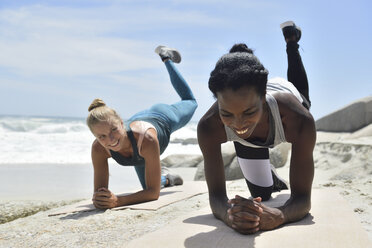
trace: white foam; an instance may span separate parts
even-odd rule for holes
[[[91,164],[91,145],[95,138],[86,125],[84,119],[59,118],[17,117],[8,117],[0,116],[0,164],[41,164]],[[162,158],[172,153],[186,153],[195,154],[200,153],[198,145],[183,145],[179,143],[170,143]],[[179,139],[196,138],[196,123],[191,123],[172,134],[171,139]]]

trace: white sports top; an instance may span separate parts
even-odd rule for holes
[[[267,102],[269,109],[269,122],[270,128],[268,137],[266,141],[262,144],[249,142],[241,138],[229,127],[225,125],[225,129],[228,141],[236,141],[240,143],[245,146],[256,148],[260,148],[264,147],[271,148],[283,142],[286,142],[284,131],[282,123],[278,106],[276,99],[272,95],[273,93],[278,92],[290,93],[294,95],[300,102],[300,103],[307,102],[305,98],[303,98],[299,92],[293,84],[282,78],[276,77],[277,78],[270,79],[267,84],[266,102]]]
[[[140,135],[138,139],[137,145],[138,151],[138,152],[141,156],[141,147],[144,137],[144,136],[148,129],[153,128],[155,131],[156,129],[151,123],[143,121],[139,121],[140,125],[139,124],[140,130],[138,130]]]

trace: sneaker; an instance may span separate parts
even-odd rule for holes
[[[285,180],[280,177],[279,176],[276,171],[274,166],[272,165],[271,164],[271,169],[273,180],[273,188],[272,192],[280,192],[282,190],[289,189],[289,185],[288,184]]]
[[[280,27],[282,30],[283,34],[286,40],[294,36],[296,37],[296,42],[298,42],[300,40],[301,36],[301,28],[295,25],[296,24],[292,21],[288,21],[281,24],[280,23]]]
[[[168,185],[167,183],[166,187],[177,185],[181,185],[183,184],[183,180],[179,175],[175,174],[167,174],[166,177],[168,180]]]
[[[171,60],[175,63],[180,63],[181,61],[181,56],[179,52],[175,49],[164,46],[159,46],[155,49],[155,53],[156,53],[161,57],[162,61],[166,61],[164,60],[169,59]]]

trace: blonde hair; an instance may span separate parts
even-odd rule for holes
[[[103,100],[97,98],[93,100],[93,101],[88,108],[89,114],[86,120],[86,122],[91,131],[92,131],[93,124],[94,125],[100,122],[106,121],[110,121],[111,120],[121,122],[122,120],[115,110],[107,106]]]

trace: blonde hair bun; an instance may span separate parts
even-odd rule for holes
[[[102,100],[98,98],[94,99],[93,101],[88,108],[88,110],[89,112],[96,108],[106,106],[105,102]]]

